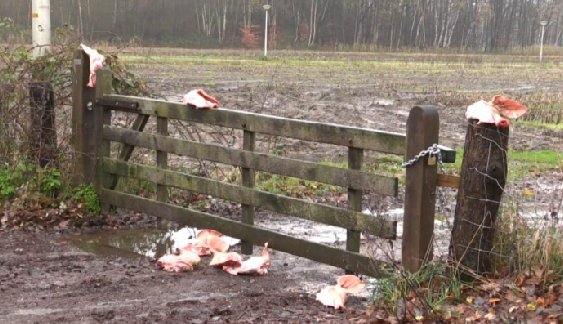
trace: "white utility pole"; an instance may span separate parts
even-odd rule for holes
[[[263,6],[263,7],[266,12],[265,25],[265,30],[264,49],[264,56],[267,56],[268,38],[268,26],[269,10],[271,7],[271,6],[267,4]]]
[[[51,46],[51,30],[50,7],[50,0],[32,0],[32,35],[33,57],[34,59],[44,55],[51,51],[50,44]]]
[[[541,33],[540,48],[540,63],[542,63],[543,55],[543,48],[544,36],[545,26],[549,23],[546,21],[541,21],[540,24],[542,27]]]

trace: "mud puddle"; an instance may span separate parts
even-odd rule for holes
[[[174,230],[145,229],[123,230],[103,231],[69,236],[67,239],[72,245],[84,251],[105,256],[135,259],[141,257],[157,258],[167,253],[172,253],[186,244],[187,240],[195,238],[199,230],[195,228],[185,227],[180,229]],[[222,238],[232,247],[239,244],[241,240],[225,236]]]

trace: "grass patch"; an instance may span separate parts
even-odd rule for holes
[[[344,193],[345,189],[340,187],[317,182],[304,180],[296,178],[261,172],[258,172],[256,185],[257,189],[291,197],[302,198],[308,196],[336,194]]]
[[[373,301],[376,305],[385,309],[390,313],[397,314],[398,308],[403,307],[405,303],[414,298],[419,300],[433,313],[439,313],[443,305],[447,302],[462,302],[461,294],[464,283],[462,282],[458,271],[444,263],[436,262],[425,263],[416,273],[411,273],[405,270],[400,272],[394,271],[388,274],[389,276],[378,280],[372,296]]]
[[[538,121],[517,121],[516,123],[519,125],[526,126],[524,127],[541,128],[557,130],[563,130],[563,123],[546,123]]]
[[[508,180],[512,180],[526,177],[531,175],[556,169],[563,166],[563,154],[552,150],[509,150],[508,154],[509,164],[509,171]],[[460,174],[464,151],[461,148],[456,151],[456,162],[452,164],[444,164],[444,167],[447,173]]]
[[[300,198],[306,196],[333,194],[340,194],[346,192],[346,188],[301,179],[262,172],[258,172],[256,187],[261,190],[283,195]],[[366,172],[375,173],[382,175],[399,177],[400,183],[404,182],[404,177],[403,170],[401,166],[402,158],[398,156],[388,155],[377,155],[373,162],[368,162],[363,164],[362,171]],[[331,166],[346,169],[348,168],[348,162],[336,162],[322,161],[318,164]]]
[[[256,55],[244,57],[236,56],[185,56],[151,55],[147,56],[123,55],[120,60],[127,63],[194,65],[230,65],[275,66],[297,67],[306,66],[325,67],[329,66],[347,68],[351,66],[362,68],[367,68],[379,70],[410,71],[416,71],[442,73],[448,73],[457,71],[482,70],[513,70],[513,69],[534,71],[539,70],[559,69],[557,65],[543,64],[532,62],[484,62],[476,63],[441,61],[437,59],[429,61],[406,61],[391,57],[379,58],[375,56],[370,58],[366,57],[358,59],[354,59],[338,57],[316,58],[293,56],[276,57],[272,56],[265,58]]]

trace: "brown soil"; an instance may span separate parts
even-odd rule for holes
[[[231,276],[218,269],[210,268],[205,265],[210,260],[205,260],[194,272],[172,273],[158,270],[150,259],[141,257],[136,260],[128,258],[103,257],[81,251],[70,246],[61,235],[44,233],[34,234],[17,231],[0,233],[0,295],[2,299],[0,323],[197,323],[344,323],[347,317],[357,317],[366,310],[362,299],[351,297],[346,311],[338,311],[324,307],[315,301],[314,295],[304,292],[299,280],[289,276],[290,271],[273,270],[266,276]]]

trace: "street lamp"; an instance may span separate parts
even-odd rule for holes
[[[268,26],[269,10],[271,7],[270,5],[266,4],[263,7],[266,13],[265,24],[265,30],[264,49],[264,55],[266,58],[267,54],[268,36]]]
[[[50,0],[32,0],[32,37],[33,55],[33,59],[44,55],[50,52],[51,38]]]
[[[548,21],[540,21],[540,25],[542,26],[541,36],[540,45],[540,63],[542,63],[543,53],[543,47],[544,35],[545,27],[548,23]]]

